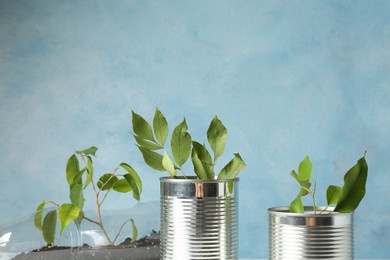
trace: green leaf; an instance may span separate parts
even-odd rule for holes
[[[125,179],[121,179],[117,181],[116,181],[114,185],[113,186],[113,190],[118,191],[116,192],[126,193],[131,191],[131,187],[127,180]]]
[[[60,233],[61,236],[62,234],[62,233],[64,230],[71,222],[72,221],[78,218],[80,212],[80,208],[78,206],[70,204],[64,203],[66,204],[62,204],[59,209],[59,218],[61,226]]]
[[[49,245],[53,245],[54,243],[56,228],[57,218],[57,214],[56,210],[53,210],[48,212],[43,221],[42,230],[43,237],[47,244]]]
[[[156,108],[156,109],[153,121],[153,126],[154,132],[158,142],[163,146],[164,146],[168,133],[168,126],[167,121],[163,114]]]
[[[137,200],[138,202],[140,199],[140,190],[138,185],[137,184],[136,180],[129,174],[126,174],[123,176],[129,185],[130,185],[132,193],[133,193],[133,198]]]
[[[311,184],[310,180],[301,181],[298,177],[297,173],[293,170],[291,173],[291,176],[295,178],[301,187],[300,194],[301,196],[305,196],[310,193],[309,192],[311,185]]]
[[[145,147],[138,146],[138,147],[141,152],[145,162],[148,165],[152,168],[159,171],[165,171],[165,169],[162,164],[163,155],[162,157],[162,155],[144,148]]]
[[[85,189],[89,186],[92,181],[93,177],[93,167],[92,160],[89,155],[87,158],[87,175],[86,180],[84,185],[84,189]]]
[[[142,183],[141,179],[138,174],[131,166],[126,163],[121,163],[120,166],[125,169],[135,182],[140,192],[142,191]]]
[[[86,168],[84,168],[75,175],[73,181],[71,185],[69,185],[70,189],[74,186],[80,184],[82,184],[83,179],[82,181],[82,179],[84,172],[85,174]]]
[[[176,172],[175,167],[168,154],[166,150],[164,150],[164,155],[162,161],[163,166],[169,173],[172,177],[176,176],[177,175]]]
[[[73,186],[72,187],[70,190],[70,199],[72,204],[77,206],[81,209],[83,209],[85,198],[84,200],[83,186],[82,184],[78,184]]]
[[[141,179],[138,174],[131,166],[126,163],[121,163],[120,166],[127,171],[134,180],[140,191],[142,191],[142,183]]]
[[[204,145],[201,144],[195,141],[193,141],[193,147],[197,154],[200,160],[211,166],[213,166],[213,164],[212,159],[210,154]]]
[[[34,216],[34,224],[37,229],[41,231],[42,231],[42,212],[44,208],[45,204],[45,201],[43,201],[37,206],[35,215]]]
[[[95,154],[98,149],[97,147],[93,146],[91,147],[86,149],[79,152],[80,153],[87,155],[91,155],[95,156]]]
[[[291,202],[290,207],[290,212],[295,213],[304,213],[304,209],[301,198],[302,197],[298,196]]]
[[[216,115],[211,122],[207,131],[207,137],[209,144],[212,149],[214,153],[214,163],[215,163],[220,155],[224,152],[227,136],[227,129],[219,119]]]
[[[312,170],[312,163],[309,157],[310,156],[306,156],[303,160],[299,165],[298,170],[298,179],[302,181],[308,180],[311,178]]]
[[[162,146],[158,144],[141,138],[136,135],[133,135],[135,139],[139,146],[141,146],[147,149],[148,150],[158,150],[163,148]]]
[[[310,188],[312,184],[309,180],[305,180],[307,181],[301,181],[300,185],[301,185],[300,195],[303,196],[305,196],[309,194]]]
[[[340,193],[342,188],[337,186],[331,185],[330,185],[327,190],[326,194],[327,200],[328,205],[336,204],[338,201]]]
[[[233,192],[234,185],[233,181],[229,181],[227,184],[228,192],[231,193]]]
[[[97,185],[100,190],[108,190],[112,188],[114,184],[118,181],[118,178],[114,175],[112,173],[108,173],[103,175],[98,179]]]
[[[245,162],[242,159],[238,153],[236,154],[235,154],[233,159],[222,169],[218,176],[218,179],[224,180],[231,179],[235,179],[239,172],[245,168],[246,166]]]
[[[300,181],[296,172],[294,171],[296,170],[292,170],[291,172],[291,176],[295,178],[293,179],[296,179],[299,184],[300,184],[301,181]]]
[[[189,133],[187,132],[188,128],[185,118],[181,123],[176,126],[172,134],[171,141],[171,145],[172,155],[175,162],[180,166],[182,166],[188,159],[190,155],[191,151],[191,137]]]
[[[152,129],[148,122],[141,116],[132,111],[132,120],[133,130],[136,135],[144,139],[150,140],[151,141],[156,142],[153,134]]]
[[[78,159],[77,158],[75,154],[73,154],[68,160],[66,168],[66,175],[69,186],[72,185],[74,179],[76,175],[80,172]]]
[[[209,179],[209,176],[206,167],[199,158],[195,150],[195,148],[192,149],[192,154],[191,158],[194,166],[194,171],[198,177],[200,180]]]
[[[138,230],[133,219],[130,219],[132,227],[132,230],[133,232],[131,241],[132,243],[136,241],[138,236]]]
[[[212,160],[210,155],[206,148],[198,142],[194,141],[193,143],[192,156],[191,158],[194,166],[194,170],[199,179],[214,179],[215,173],[214,175]]]
[[[366,161],[364,157],[361,157],[358,161],[344,176],[344,186],[342,187],[338,202],[336,206],[335,211],[340,212],[353,212],[358,206],[360,202],[363,198],[365,194],[366,190],[365,185],[366,187],[366,183],[368,172],[368,166]]]
[[[81,209],[79,215],[74,221],[75,225],[76,223],[77,228],[80,228],[80,226],[82,222],[84,214],[84,213]]]

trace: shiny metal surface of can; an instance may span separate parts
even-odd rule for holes
[[[160,179],[161,205],[161,229],[160,258],[164,260],[188,260],[192,259],[207,260],[217,259],[224,260],[238,260],[238,179],[232,180],[203,180],[165,177]]]
[[[268,209],[269,215],[269,259],[273,260],[318,259],[328,259],[349,260],[353,260],[353,213],[342,213],[334,212],[329,215],[329,210],[319,214],[324,208],[322,207],[317,207],[317,215],[312,212],[312,207],[305,207],[305,214],[294,213],[290,213],[289,207],[277,207]]]

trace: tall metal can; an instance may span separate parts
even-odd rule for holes
[[[289,207],[277,207],[268,209],[269,215],[269,259],[273,260],[316,259],[324,259],[353,260],[354,247],[353,244],[353,213],[345,213],[331,212],[333,209],[325,210],[324,207],[317,207],[317,215],[312,211],[312,207],[305,207],[305,214],[291,213]],[[325,211],[319,214],[323,209]]]
[[[160,179],[161,205],[160,204],[161,216],[161,231],[160,254],[162,260],[188,260],[192,259],[203,260],[210,260],[214,259],[225,260],[237,260],[239,247],[238,236],[238,179],[230,180],[198,180],[194,178],[177,178],[165,177]]]

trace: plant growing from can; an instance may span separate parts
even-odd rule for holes
[[[366,183],[368,172],[368,166],[364,156],[360,158],[354,166],[345,173],[344,178],[344,186],[338,186],[332,185],[328,186],[326,193],[327,205],[320,213],[326,212],[331,205],[335,205],[333,209],[336,212],[341,212],[345,213],[352,212],[356,209],[366,193]],[[300,186],[300,190],[297,196],[290,204],[290,211],[293,213],[304,213],[304,207],[302,201],[303,196],[310,195],[312,200],[314,213],[317,213],[317,208],[315,199],[316,187],[316,182],[312,176],[312,163],[308,155],[300,163],[298,167],[298,171],[292,170],[291,175],[298,183]]]
[[[214,167],[225,149],[227,134],[227,130],[220,119],[216,116],[212,119],[207,131],[207,139],[209,147],[212,151],[213,157],[205,144],[192,140],[191,135],[187,132],[188,128],[185,117],[174,129],[171,135],[170,143],[171,153],[166,144],[168,134],[168,124],[165,117],[158,108],[156,108],[152,124],[150,124],[141,116],[133,111],[132,112],[133,135],[146,164],[152,168],[159,171],[167,171],[172,177],[176,177],[180,172],[186,179],[186,175],[183,170],[183,166],[190,156],[197,178],[201,180],[209,180],[218,179],[222,180],[235,179],[240,171],[247,166],[238,153],[234,154],[234,157],[220,170],[219,175],[215,173]]]

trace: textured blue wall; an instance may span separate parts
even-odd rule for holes
[[[42,199],[52,199],[60,202],[68,200],[64,175],[66,160],[74,150],[96,145],[99,149],[96,167],[101,173],[112,170],[120,161],[128,161],[141,173],[145,184],[144,201],[159,199],[158,180],[161,175],[145,167],[129,133],[131,129],[130,112],[131,108],[150,119],[157,105],[172,123],[171,130],[185,115],[193,136],[200,141],[205,138],[204,132],[213,116],[217,113],[229,130],[226,162],[234,152],[240,152],[249,167],[241,174],[240,217],[241,256],[247,258],[267,258],[267,207],[288,204],[298,189],[288,174],[307,153],[311,156],[319,185],[318,200],[323,203],[325,187],[330,184],[341,184],[343,175],[366,150],[370,171],[367,196],[355,214],[356,258],[390,258],[390,167],[389,162],[390,130],[390,1],[136,1],[40,1],[1,0],[0,7],[0,224],[31,213]],[[107,201],[106,208],[124,208],[133,203],[127,195]]]

